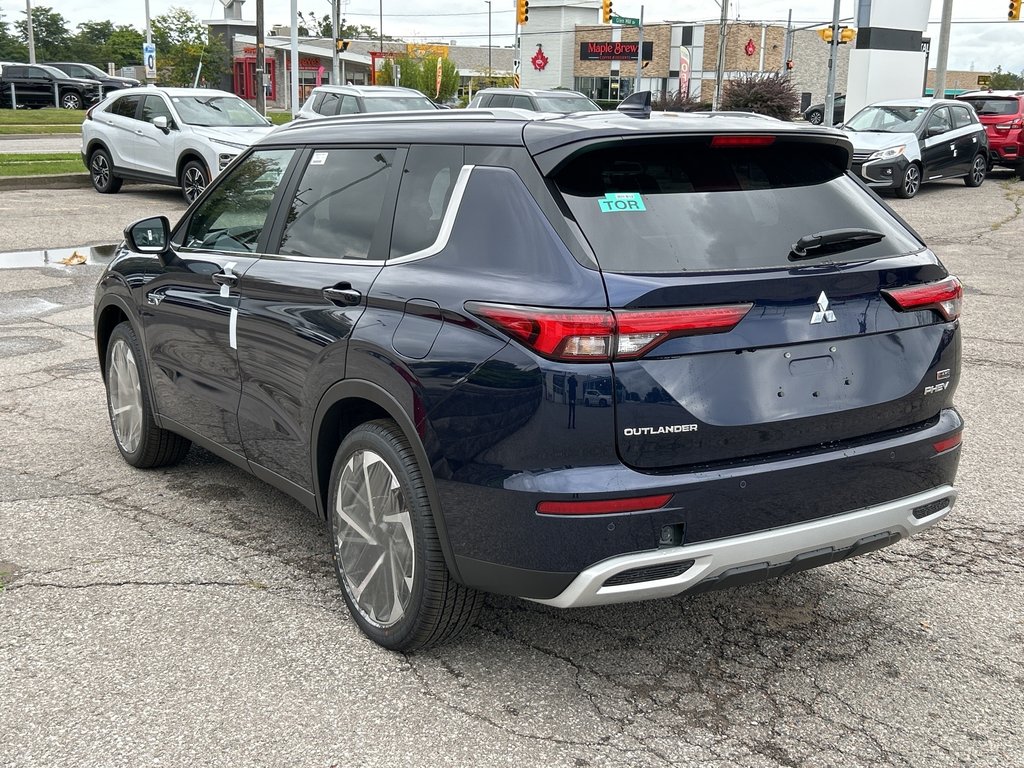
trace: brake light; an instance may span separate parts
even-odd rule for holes
[[[942,453],[951,449],[961,444],[962,440],[962,434],[959,432],[950,437],[938,442],[934,443],[933,447],[936,453]]]
[[[539,514],[560,515],[591,515],[634,512],[658,509],[665,506],[671,498],[671,494],[607,500],[555,501],[543,501],[538,503],[536,510]]]
[[[940,282],[887,290],[882,292],[896,308],[903,311],[933,309],[948,321],[957,319],[961,312],[963,291],[961,283],[954,276]]]
[[[775,140],[775,136],[753,136],[731,135],[720,135],[712,137],[711,144],[711,148],[729,148],[760,147],[772,145]]]
[[[1024,118],[1017,118],[1008,123],[1000,124],[995,125],[996,130],[1007,131],[1024,127]]]
[[[466,308],[489,324],[509,335],[544,357],[555,360],[604,362],[639,358],[662,342],[675,337],[726,332],[735,327],[751,309],[752,304],[655,310],[568,310],[467,302]]]

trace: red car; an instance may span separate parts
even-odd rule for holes
[[[956,98],[971,103],[985,128],[989,139],[989,166],[998,165],[1014,169],[1019,176],[1024,175],[1024,91],[981,91],[962,94]]]

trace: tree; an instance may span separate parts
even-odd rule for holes
[[[170,11],[152,19],[153,40],[157,50],[157,62],[160,81],[167,85],[191,85],[201,63],[203,79],[217,83],[228,71],[230,63],[230,53],[219,39],[210,37],[207,29],[191,11],[181,7],[172,7]]]
[[[115,28],[104,46],[104,56],[106,60],[114,62],[117,67],[129,66],[142,64],[142,47],[145,40],[143,33],[129,25],[122,25]]]
[[[752,112],[784,120],[791,120],[796,112],[799,101],[791,81],[782,74],[774,73],[766,76],[753,74],[730,82],[727,87],[721,103],[721,110],[726,111],[739,111]]]
[[[386,61],[377,77],[377,83],[384,85],[398,85],[418,90],[434,100],[444,102],[452,98],[457,91],[460,83],[460,76],[454,64],[446,58],[441,58],[442,74],[440,91],[438,92],[436,84],[436,76],[438,56],[421,59],[405,57]]]
[[[58,60],[63,60],[67,53],[71,37],[68,28],[68,23],[62,14],[54,12],[51,8],[43,6],[37,6],[32,9],[33,36],[36,59],[40,62]],[[27,17],[14,23],[19,39],[27,45],[28,39]]]
[[[990,87],[994,90],[1019,90],[1024,88],[1024,70],[1019,74],[1003,71],[1001,66],[997,66],[992,74]]]
[[[27,60],[27,48],[8,30],[8,24],[4,18],[2,9],[0,9],[0,60],[14,61]]]
[[[328,38],[332,37],[332,27],[329,13],[318,15],[312,12],[307,15],[299,11],[298,16],[299,26],[298,31],[300,35],[305,36]],[[348,25],[342,17],[340,21],[340,28],[339,39],[363,39],[380,40],[380,34],[374,27],[367,25]],[[401,39],[386,35],[383,40],[390,41],[397,41]]]
[[[67,48],[67,58],[73,61],[90,63],[101,68],[105,68],[105,61],[103,55],[103,46],[113,32],[114,26],[110,21],[100,21],[98,22],[86,22],[79,24],[77,33],[70,38]]]

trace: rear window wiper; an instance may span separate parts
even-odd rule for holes
[[[803,236],[794,244],[788,258],[792,261],[813,258],[827,254],[848,251],[879,242],[885,238],[884,234],[873,230],[865,229],[839,229],[820,232]]]

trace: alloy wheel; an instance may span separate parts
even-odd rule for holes
[[[111,414],[115,435],[122,448],[129,453],[134,453],[139,447],[142,436],[143,412],[141,384],[137,365],[131,349],[123,339],[117,339],[112,350],[108,386]]]
[[[199,168],[193,166],[186,169],[183,178],[183,186],[186,200],[190,203],[196,199],[203,191],[207,184],[205,176]]]
[[[975,159],[972,169],[972,180],[975,186],[980,186],[983,182],[985,178],[987,170],[987,162],[983,157],[979,156],[975,158]]]
[[[808,119],[809,123],[816,125],[823,124],[823,113],[816,111],[809,114]]]
[[[110,176],[110,169],[106,157],[101,152],[97,152],[93,156],[91,163],[91,168],[94,185],[98,188],[105,188],[108,183]]]
[[[415,562],[414,536],[411,512],[398,479],[386,461],[373,450],[362,449],[354,452],[345,464],[340,477],[334,514],[336,518],[336,550],[345,588],[361,616],[376,627],[389,627],[399,622],[408,610],[412,597]]]
[[[913,197],[919,189],[920,185],[920,172],[916,165],[910,165],[906,170],[903,183],[905,192],[908,197]]]
[[[61,102],[64,109],[73,110],[78,110],[81,106],[81,99],[75,94],[69,93],[64,95]]]

